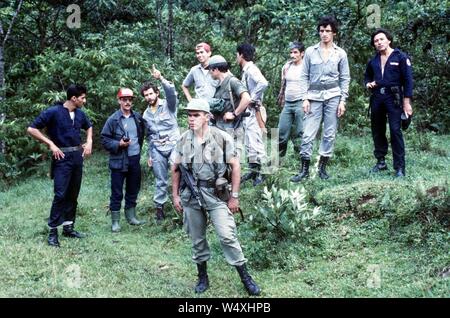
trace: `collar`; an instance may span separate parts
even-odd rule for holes
[[[196,66],[201,70],[203,71],[206,70],[208,69],[203,68],[201,64],[200,63]]]
[[[159,107],[163,105],[163,100],[160,98],[158,98],[157,106],[156,109],[160,108]],[[151,110],[152,106],[148,105],[147,108],[149,110]]]
[[[208,130],[205,135],[201,144],[203,145],[210,142],[211,138],[212,138],[211,127],[208,127]],[[190,132],[188,136],[187,135],[187,140],[189,140],[191,141],[191,145],[193,146],[193,142],[195,137],[194,132],[193,130],[190,130]]]
[[[115,113],[114,115],[115,119],[126,118],[123,115],[122,111],[119,108]],[[130,117],[135,117],[135,114],[132,109],[131,112]]]
[[[126,117],[123,113],[122,111],[120,117],[121,119],[126,119],[134,117],[134,116],[133,112],[131,112],[129,117]]]
[[[254,64],[253,61],[248,61],[245,65],[242,70],[244,71],[242,72],[245,72]]]
[[[400,50],[398,48],[394,48],[391,54],[391,55],[395,53],[396,54],[400,53]],[[380,52],[379,53],[377,50],[376,55],[381,55]]]
[[[222,86],[223,84],[224,83],[228,80],[226,79],[231,79],[231,78],[233,75],[229,73],[224,73],[226,74],[222,81],[218,84],[218,88]]]
[[[318,42],[317,44],[312,47],[315,49],[319,49],[320,47],[320,43],[322,42]],[[337,49],[338,47],[333,41],[332,45],[333,49]]]

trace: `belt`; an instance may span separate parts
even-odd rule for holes
[[[82,146],[76,146],[72,147],[60,147],[59,149],[63,152],[71,152],[80,151],[82,148]]]
[[[381,87],[377,87],[373,88],[373,91],[378,93],[382,95],[384,95],[390,93],[399,93],[400,91],[400,87],[398,86],[385,86]],[[395,90],[396,92],[393,91]]]
[[[309,89],[312,90],[326,90],[331,89],[337,87],[339,87],[339,82],[337,81],[329,83],[326,84],[320,83],[312,83],[309,85]]]
[[[164,145],[165,144],[176,144],[176,141],[175,140],[171,141],[167,139],[162,139],[164,140],[152,140],[151,143]]]
[[[209,179],[211,180],[198,180],[197,183],[198,187],[211,188],[215,188],[215,180],[213,179]]]

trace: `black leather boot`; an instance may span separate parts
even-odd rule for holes
[[[329,179],[330,176],[327,174],[326,170],[326,166],[328,162],[329,158],[330,157],[327,157],[321,156],[319,162],[318,173],[320,178],[324,180]]]
[[[286,143],[279,143],[278,147],[279,151],[279,157],[284,157],[286,155],[287,149],[288,144]]]
[[[294,176],[289,180],[296,183],[308,178],[309,178],[309,170],[310,160],[308,159],[302,158],[301,160],[302,166],[301,164],[301,169],[297,175]]]
[[[261,173],[261,166],[259,163],[255,163],[254,166],[254,173],[253,182],[253,186],[256,186],[264,182],[265,178],[264,177]]]
[[[161,206],[156,208],[156,219],[157,221],[161,221],[165,219],[164,208],[165,207]]]
[[[58,238],[58,229],[56,228],[52,228],[49,233],[48,240],[48,245],[56,247],[60,247],[60,244]]]
[[[244,264],[240,266],[235,266],[240,276],[241,280],[249,295],[253,296],[257,296],[261,294],[261,290],[254,280],[252,278],[248,272],[246,266],[246,264]]]
[[[255,175],[255,164],[253,163],[249,163],[248,166],[250,170],[250,171],[242,176],[240,182],[242,184],[249,180],[250,180],[254,179]]]
[[[388,168],[387,163],[386,165],[385,158],[383,157],[379,158],[378,157],[376,165],[369,171],[372,173],[376,173],[383,170],[387,170]]]
[[[209,281],[207,273],[207,261],[200,263],[197,264],[198,274],[198,279],[197,283],[195,287],[195,293],[202,293],[206,291],[209,287]]]
[[[72,224],[63,226],[63,233],[62,233],[64,237],[75,238],[84,238],[87,236],[84,234],[76,231],[75,232],[73,222]]]

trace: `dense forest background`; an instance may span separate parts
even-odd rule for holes
[[[321,15],[332,14],[341,22],[337,44],[348,52],[352,78],[346,114],[341,121],[332,160],[329,166],[330,180],[318,179],[316,165],[309,180],[300,184],[289,182],[299,164],[298,155],[290,145],[285,159],[261,186],[242,185],[240,203],[246,219],[236,216],[240,241],[253,276],[263,290],[263,297],[448,297],[450,288],[450,142],[449,81],[449,13],[446,1],[395,1],[203,0],[87,0],[83,1],[1,0],[0,5],[0,249],[0,297],[118,297],[194,297],[193,289],[196,279],[189,240],[182,228],[182,218],[167,202],[167,219],[160,225],[154,219],[154,176],[141,157],[143,178],[137,209],[139,218],[148,221],[143,227],[131,227],[124,222],[120,235],[111,234],[109,210],[110,180],[106,153],[100,150],[99,132],[108,116],[118,108],[116,93],[120,86],[130,86],[137,94],[142,81],[150,79],[150,67],[154,63],[165,77],[175,82],[183,109],[187,102],[181,91],[181,84],[190,67],[197,64],[194,49],[196,43],[204,41],[211,43],[213,54],[221,54],[231,63],[233,74],[241,76],[235,61],[236,46],[244,41],[254,44],[257,50],[256,62],[270,83],[264,99],[268,108],[270,128],[277,126],[280,110],[275,102],[280,86],[281,67],[289,57],[288,43],[297,39],[309,46],[319,42],[315,24]],[[85,163],[77,213],[77,229],[88,234],[88,239],[75,241],[61,237],[61,249],[47,248],[47,219],[53,191],[52,182],[48,177],[49,150],[26,134],[26,128],[41,111],[56,101],[65,99],[66,86],[75,81],[88,86],[88,101],[84,109],[94,123],[95,152]],[[405,132],[407,177],[394,180],[392,170],[370,175],[369,169],[374,163],[370,124],[367,114],[369,96],[362,83],[366,63],[374,53],[369,36],[377,25],[393,31],[395,45],[411,56],[415,82],[412,126]],[[211,287],[202,297],[240,298],[246,294],[235,272],[221,256],[221,247],[211,225],[207,232],[213,256],[209,263]],[[142,112],[146,106],[141,98],[136,98],[135,109]],[[186,127],[185,117],[179,112],[180,127]],[[386,159],[391,169],[390,151]]]
[[[180,86],[190,67],[197,63],[194,51],[195,44],[204,41],[210,43],[214,54],[221,54],[233,65],[232,72],[239,77],[241,72],[235,62],[236,45],[243,42],[251,42],[257,49],[256,61],[270,84],[265,100],[269,111],[269,127],[277,127],[279,110],[275,103],[280,84],[280,69],[289,56],[287,46],[290,41],[300,40],[307,46],[317,43],[316,22],[324,14],[334,15],[341,24],[337,44],[348,52],[352,78],[346,115],[341,124],[340,133],[355,136],[363,136],[370,133],[367,116],[368,94],[361,83],[367,60],[375,53],[370,45],[370,34],[377,25],[392,30],[395,45],[409,54],[413,63],[415,84],[413,109],[415,113],[413,129],[444,134],[450,130],[450,116],[448,111],[449,73],[448,65],[450,32],[448,28],[449,14],[445,1],[356,1],[334,0],[318,1],[278,0],[188,0],[79,0],[60,1],[46,0],[6,0],[0,6],[0,160],[0,179],[7,184],[20,175],[27,175],[40,162],[46,159],[47,149],[24,134],[26,127],[38,113],[57,100],[64,99],[66,86],[73,82],[85,83],[89,89],[86,111],[93,121],[97,136],[106,118],[117,106],[115,95],[119,86],[129,86],[137,92],[141,83],[150,78],[149,67],[155,63],[165,76],[176,83],[182,107],[186,104]],[[145,106],[141,99],[136,105],[136,109],[143,110]]]

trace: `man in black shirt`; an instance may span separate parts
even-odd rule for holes
[[[52,152],[52,177],[54,181],[54,197],[48,222],[50,232],[47,243],[51,246],[59,247],[57,226],[63,225],[63,235],[72,238],[81,238],[85,236],[74,230],[74,225],[77,206],[77,199],[79,194],[82,178],[83,158],[91,154],[92,150],[92,140],[93,130],[91,122],[81,109],[86,102],[86,88],[82,85],[70,84],[67,90],[67,100],[63,103],[57,103],[42,112],[26,130],[32,137],[48,146]],[[85,144],[81,145],[80,129],[86,130],[87,140]],[[47,127],[47,137],[39,130]]]

